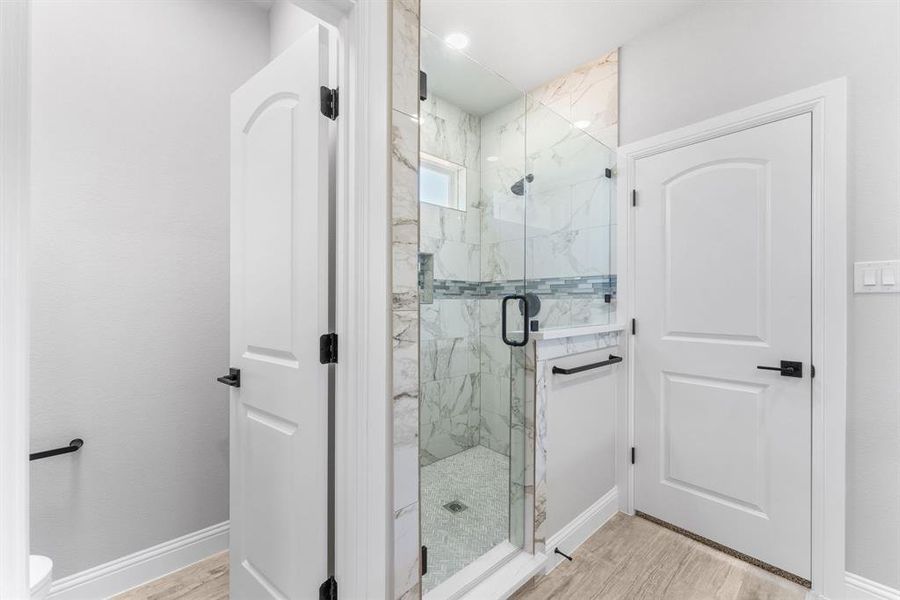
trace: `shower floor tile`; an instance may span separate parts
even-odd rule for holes
[[[428,547],[428,572],[423,578],[423,588],[427,592],[507,538],[509,527],[509,458],[482,446],[476,446],[423,467],[421,473],[422,543]],[[453,512],[444,506],[455,501],[460,502],[467,507],[460,512]]]

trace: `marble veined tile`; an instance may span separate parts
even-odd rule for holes
[[[499,415],[505,415],[509,414],[510,408],[510,381],[508,376],[502,376],[489,373],[481,373],[481,411],[486,412],[490,412]]]
[[[395,110],[392,114],[391,178],[392,189],[392,304],[394,309],[403,310],[414,310],[418,308],[418,222],[419,214],[417,180],[418,156],[417,125],[406,115]]]
[[[481,156],[481,118],[468,113],[431,93],[422,106],[421,126],[422,130],[421,137],[422,152],[432,155],[470,169],[480,170]]]
[[[418,340],[418,317],[416,311],[394,311],[392,316],[393,328],[392,351],[393,381],[393,445],[394,467],[394,509],[413,503],[418,498],[418,441],[419,399],[417,348]]]
[[[537,236],[528,240],[529,246],[529,278],[572,277],[610,274],[610,249],[609,226],[583,229],[570,229],[544,236]]]
[[[536,99],[571,122],[589,121],[585,131],[598,139],[608,147],[615,148],[618,144],[618,51],[612,51],[534,90],[532,94]]]
[[[441,380],[473,373],[480,373],[480,353],[479,342],[478,338],[458,337],[422,340],[420,351],[420,371],[422,383]]]
[[[510,424],[508,415],[497,414],[486,411],[481,411],[480,434],[480,444],[503,455],[509,456],[510,448]]]
[[[420,243],[420,251],[433,254],[433,272],[436,279],[480,282],[480,245],[428,236],[422,236]]]
[[[395,599],[418,600],[421,596],[419,557],[420,553],[418,489],[419,347],[418,244],[419,222],[418,182],[419,140],[418,109],[419,49],[419,0],[392,0],[391,63],[392,110],[391,115],[391,161],[392,327],[392,388],[394,518],[393,529],[394,568],[393,585]]]
[[[392,316],[393,334],[392,338],[393,386],[393,396],[395,402],[405,397],[417,398],[419,378],[418,333],[419,320],[417,311],[393,311]]]
[[[419,595],[403,595],[419,586],[420,573],[419,556],[420,552],[419,531],[419,503],[415,502],[394,512],[394,575],[395,595],[399,598],[415,598]]]
[[[450,378],[422,383],[422,394],[420,423],[431,423],[454,417],[466,417],[473,410],[478,408],[477,400],[480,396],[480,374],[474,373]]]
[[[396,110],[392,112],[391,164],[392,174],[392,221],[395,225],[405,223],[418,223],[419,212],[417,172],[419,159],[418,150],[418,126],[415,121],[408,116]]]
[[[620,332],[612,332],[587,335],[583,335],[547,340],[538,341],[534,347],[539,361],[546,361],[564,356],[618,346]]]
[[[571,226],[578,229],[607,226],[616,223],[615,216],[615,200],[612,179],[602,177],[577,183],[573,187],[571,213]]]
[[[434,302],[439,313],[436,330],[432,331],[432,335],[437,338],[459,337],[476,338],[480,332],[480,321],[479,314],[480,304],[478,299],[439,299]]]
[[[442,207],[432,204],[422,202],[420,208],[421,236],[451,241],[479,244],[481,235],[480,226],[481,211],[476,208],[468,208],[464,211]]]
[[[427,465],[478,445],[480,433],[479,422],[473,422],[473,414],[441,419],[421,425],[421,439],[420,464]]]
[[[419,0],[392,0],[392,86],[393,108],[413,117],[418,114],[419,100]]]

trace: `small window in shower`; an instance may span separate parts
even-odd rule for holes
[[[466,169],[462,166],[422,152],[420,158],[420,171],[419,175],[420,201],[443,207],[464,211],[466,207]]]

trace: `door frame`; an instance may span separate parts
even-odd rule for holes
[[[375,2],[292,0],[299,6],[338,30],[338,86],[341,91],[341,115],[338,119],[335,164],[335,268],[336,330],[341,341],[340,362],[336,369],[334,427],[336,440],[335,471],[335,575],[343,595],[350,597],[387,597],[389,590],[391,503],[388,367],[389,345],[389,212],[387,175],[389,162],[389,4]],[[0,598],[24,598],[29,596],[29,316],[30,46],[31,0],[0,1],[0,250],[0,531]]]
[[[631,192],[635,187],[635,162],[639,159],[805,113],[812,113],[812,362],[816,367],[816,376],[812,381],[812,437],[811,576],[813,597],[837,600],[845,598],[845,456],[846,434],[848,281],[847,228],[847,183],[846,79],[840,78],[620,147],[618,151],[618,273],[625,286],[618,293],[626,324],[634,317],[634,221],[631,206]],[[634,515],[634,467],[629,460],[634,438],[634,360],[630,360],[617,401],[617,484],[620,491],[620,510]],[[629,358],[634,357],[634,340],[630,335],[626,350]]]

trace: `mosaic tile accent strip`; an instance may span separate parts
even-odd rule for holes
[[[429,591],[495,546],[508,538],[509,458],[482,446],[476,446],[422,468],[422,543],[428,547],[429,571],[422,579],[424,591]],[[466,510],[456,513],[447,510],[444,505],[456,500],[467,506]]]
[[[528,279],[525,284],[520,280],[514,280],[491,282],[481,282],[440,279],[434,279],[431,285],[433,297],[442,299],[455,298],[496,298],[515,293],[521,293],[523,289],[543,297],[561,298],[602,297],[608,293],[615,298],[617,281],[615,275],[561,278]],[[420,278],[420,285],[426,280]]]

